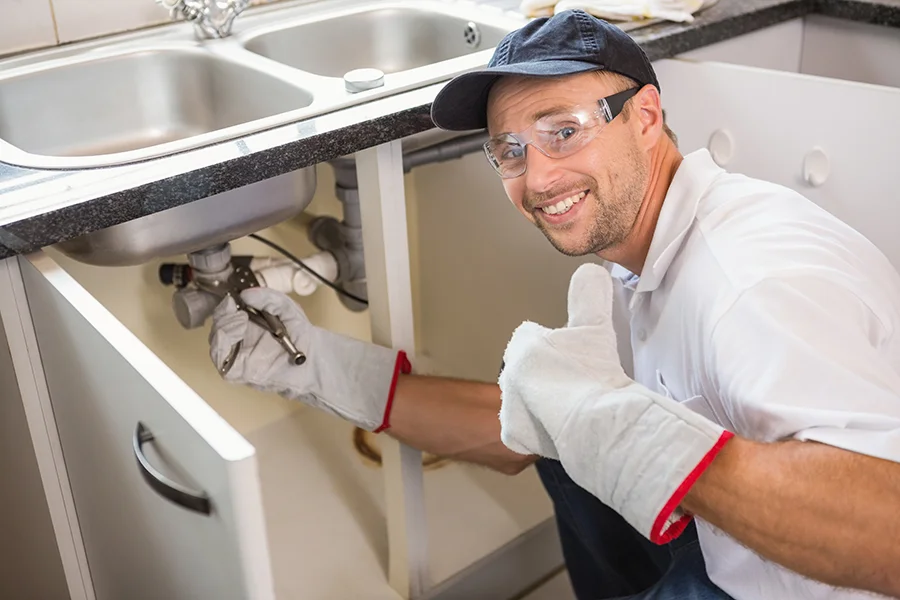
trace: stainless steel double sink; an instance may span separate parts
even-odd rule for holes
[[[236,20],[233,34],[225,39],[197,41],[190,26],[182,23],[71,47],[56,48],[0,62],[0,159],[14,165],[55,169],[90,168],[140,161],[227,140],[440,81],[486,63],[493,48],[505,34],[525,22],[500,11],[487,10],[473,3],[440,0],[372,1],[326,0],[312,3],[272,5],[248,10]],[[347,92],[343,77],[348,71],[372,67],[385,73],[383,87],[356,93]]]
[[[526,19],[461,0],[300,0],[250,8],[236,20],[231,37],[199,41],[191,25],[185,22],[31,53],[0,60],[0,162],[44,169],[90,169],[142,162],[231,140],[439,82],[487,63],[492,50],[506,33],[522,25]],[[69,256],[86,263],[109,266],[141,264],[155,258],[187,253],[238,238],[297,215],[309,205],[317,188],[314,165],[61,242],[56,246]],[[374,89],[349,92],[343,76],[349,71],[370,68],[384,72],[383,85]]]

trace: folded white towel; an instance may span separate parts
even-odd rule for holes
[[[522,0],[520,6],[520,10],[527,18],[546,17],[554,15],[554,8],[558,0]]]
[[[704,0],[559,0],[553,12],[557,13],[572,9],[581,9],[596,17],[612,21],[622,21],[657,18],[677,22],[693,22],[693,15],[704,6]]]

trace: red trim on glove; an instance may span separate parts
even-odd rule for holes
[[[388,397],[385,409],[383,420],[381,425],[372,432],[379,433],[388,429],[391,426],[389,421],[397,383],[400,374],[410,374],[412,369],[411,364],[405,352],[401,350],[398,353]]]
[[[656,519],[651,530],[650,540],[655,544],[663,545],[679,537],[692,519],[692,515],[685,515],[663,531],[665,523],[684,498],[689,490],[729,440],[735,436],[731,431],[724,431],[716,443],[696,466],[676,490]]]

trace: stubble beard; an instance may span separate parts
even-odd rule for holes
[[[580,219],[558,227],[549,227],[539,216],[534,223],[558,252],[568,256],[576,257],[599,253],[623,243],[631,232],[643,201],[647,178],[647,167],[638,156],[629,162],[631,168],[627,181],[623,181],[620,190],[601,197],[596,180],[588,177],[578,190],[589,190],[591,194],[584,199],[590,201],[591,205],[583,208],[592,210]],[[573,242],[566,233],[579,225],[585,219],[589,220],[585,234],[581,239]]]

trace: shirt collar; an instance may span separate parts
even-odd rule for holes
[[[665,197],[647,256],[635,289],[637,293],[654,291],[661,283],[669,267],[680,249],[697,213],[700,201],[713,180],[725,171],[714,162],[707,149],[703,148],[686,155],[677,170]]]

